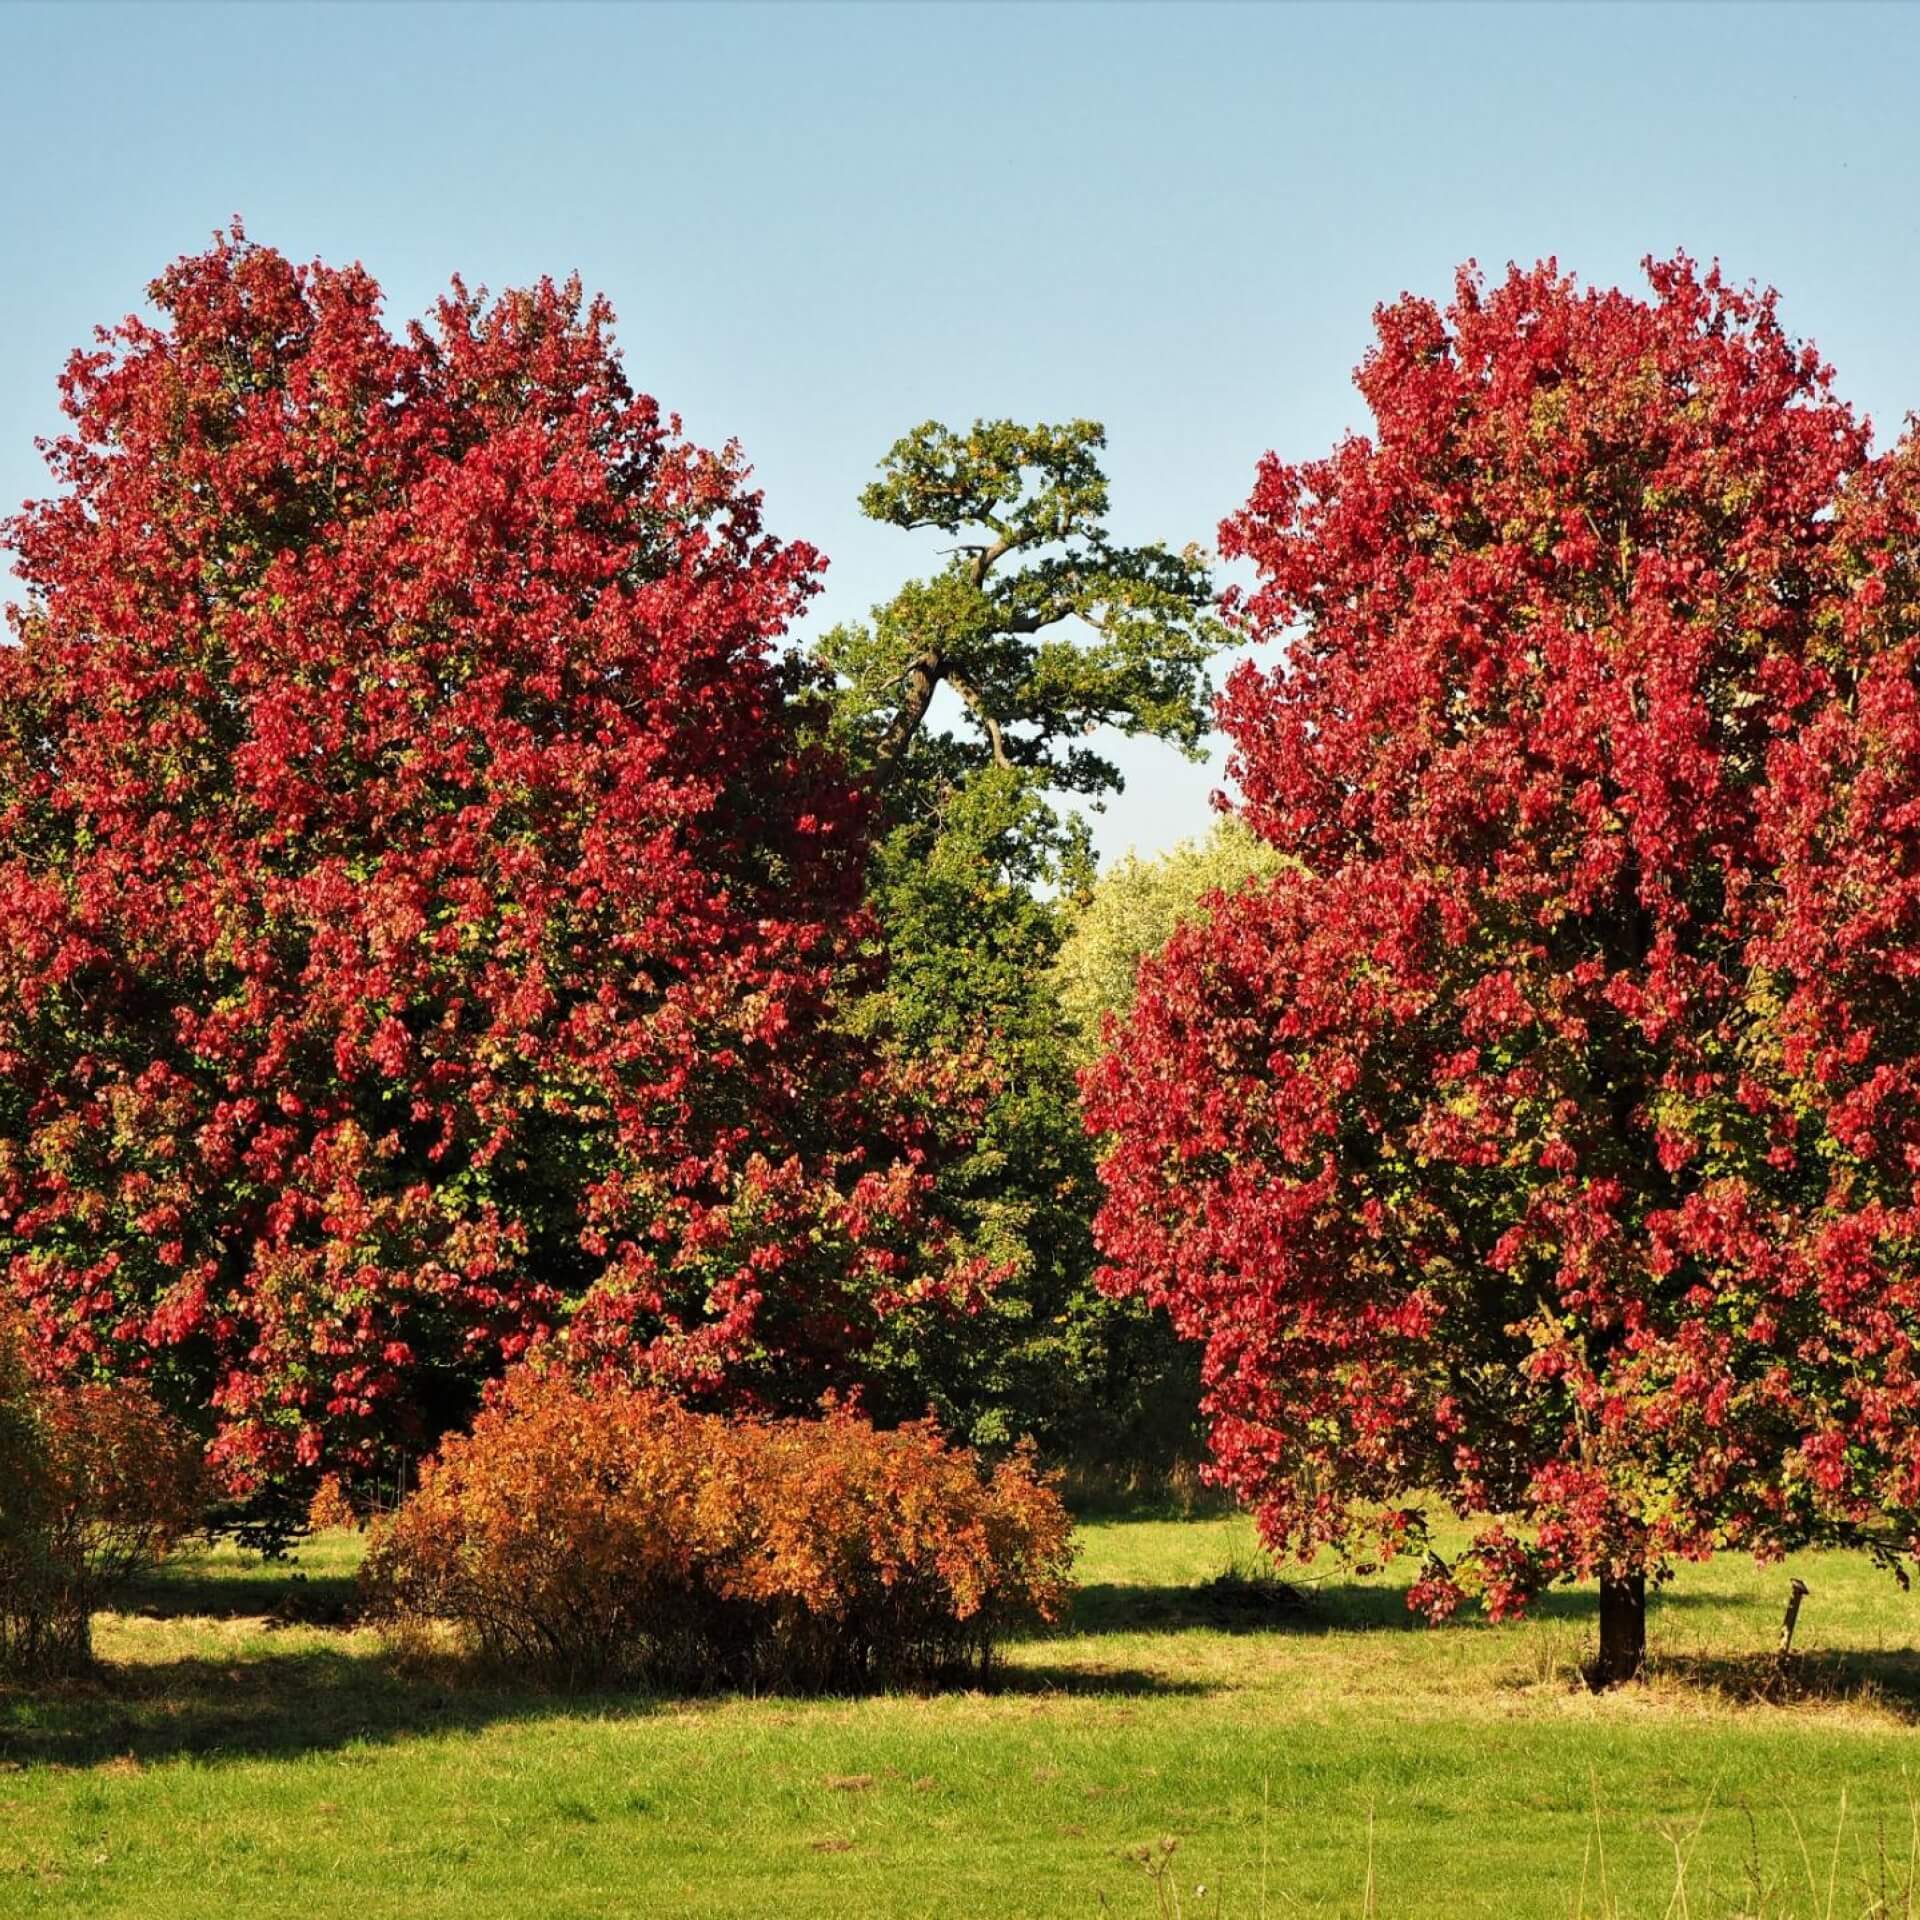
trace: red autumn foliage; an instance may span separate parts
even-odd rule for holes
[[[871,1056],[833,1030],[836,1001],[862,944],[863,802],[804,722],[805,672],[776,643],[816,585],[815,552],[767,537],[737,454],[700,451],[621,372],[605,304],[548,282],[491,301],[456,284],[426,323],[391,336],[364,270],[295,266],[236,232],[153,284],[157,321],[129,319],[72,359],[62,383],[72,429],[47,450],[62,491],[7,524],[29,593],[0,662],[0,1271],[52,1364],[76,1375],[148,1371],[176,1402],[215,1410],[215,1457],[235,1485],[366,1456],[383,1435],[431,1436],[474,1404],[478,1382],[558,1326],[581,1348],[692,1392],[812,1402],[914,1277],[922,1178],[915,1132]]]
[[[1422,1492],[1488,1524],[1459,1566],[1432,1568],[1414,1600],[1442,1613],[1472,1584],[1502,1613],[1554,1578],[1628,1579],[1727,1547],[1769,1555],[1806,1540],[1910,1551],[1920,1523],[1920,444],[1877,455],[1815,354],[1783,334],[1773,302],[1678,261],[1649,265],[1651,298],[1579,288],[1548,264],[1489,288],[1467,271],[1447,311],[1411,296],[1383,309],[1358,382],[1378,426],[1304,467],[1269,459],[1223,539],[1260,577],[1235,608],[1247,632],[1286,651],[1236,673],[1222,704],[1248,820],[1299,867],[1222,903],[1144,970],[1136,1012],[1087,1083],[1091,1124],[1111,1134],[1101,1232],[1111,1287],[1145,1292],[1202,1341],[1215,1466],[1279,1548],[1425,1546]]]
[[[890,1681],[925,1682],[988,1665],[997,1639],[1023,1618],[1056,1619],[1066,1604],[1070,1522],[1053,1487],[1018,1453],[987,1474],[971,1452],[946,1445],[929,1422],[882,1432],[844,1405],[829,1403],[817,1419],[701,1415],[655,1391],[529,1365],[507,1376],[467,1434],[449,1437],[393,1520],[376,1525],[364,1577],[374,1613],[405,1625],[450,1621],[477,1653],[567,1678],[637,1677],[676,1684],[849,1688]]]
[[[162,1558],[199,1519],[202,1493],[200,1450],[189,1431],[160,1408],[143,1381],[64,1384],[38,1377],[28,1360],[29,1343],[16,1321],[0,1315],[0,1670],[35,1675],[81,1669],[91,1661],[91,1617],[129,1576]]]

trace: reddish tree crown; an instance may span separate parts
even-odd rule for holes
[[[1236,616],[1281,656],[1236,671],[1221,705],[1249,822],[1299,865],[1225,902],[1144,969],[1136,1013],[1088,1081],[1090,1124],[1111,1135],[1101,1229],[1109,1286],[1147,1293],[1203,1341],[1216,1471],[1254,1506],[1274,1545],[1423,1542],[1422,1491],[1490,1524],[1465,1564],[1415,1591],[1443,1611],[1469,1573],[1501,1609],[1558,1576],[1633,1572],[1733,1544],[1766,1553],[1812,1537],[1907,1548],[1920,1518],[1919,1218],[1920,706],[1915,697],[1915,448],[1878,458],[1814,352],[1784,335],[1773,302],[1678,261],[1649,264],[1651,298],[1580,288],[1548,264],[1488,288],[1468,270],[1449,309],[1409,297],[1383,309],[1358,382],[1378,426],[1303,467],[1269,458],[1223,541],[1259,571]]]
[[[71,1370],[138,1368],[218,1411],[220,1457],[239,1480],[467,1402],[474,1380],[560,1322],[590,1351],[683,1387],[811,1398],[908,1276],[918,1152],[867,1055],[831,1029],[837,991],[862,939],[863,802],[799,720],[800,671],[774,644],[816,585],[817,554],[767,537],[737,453],[698,450],[621,373],[606,305],[550,281],[491,301],[456,284],[426,323],[390,336],[366,272],[293,265],[235,233],[154,283],[155,323],[131,318],[71,361],[62,382],[72,430],[47,450],[62,491],[9,523],[28,593],[0,659],[0,1258],[52,1361]]]

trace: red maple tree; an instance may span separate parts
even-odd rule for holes
[[[1680,260],[1649,264],[1651,298],[1579,288],[1549,264],[1488,287],[1468,270],[1449,309],[1410,296],[1384,309],[1358,381],[1378,428],[1301,467],[1269,459],[1223,541],[1260,576],[1235,609],[1248,634],[1285,645],[1274,665],[1239,669],[1222,702],[1249,822],[1296,863],[1269,885],[1228,898],[1144,969],[1136,1011],[1088,1082],[1089,1123],[1109,1135],[1101,1232],[1109,1286],[1149,1294],[1205,1352],[1215,1471],[1252,1505],[1275,1548],[1429,1552],[1412,1603],[1442,1615],[1473,1588],[1500,1614],[1557,1579],[1600,1578],[1602,1680],[1639,1668],[1646,1580],[1714,1550],[1844,1540],[1896,1557],[1920,1536],[1920,766],[1920,456],[1913,441],[1878,458],[1815,354],[1783,333],[1773,302]],[[1451,1565],[1432,1555],[1426,1496],[1480,1527]]]
[[[61,491],[8,523],[27,587],[0,670],[0,1270],[57,1371],[138,1371],[217,1417],[216,1457],[237,1484],[366,1452],[383,1432],[432,1430],[470,1406],[476,1383],[549,1329],[642,1377],[773,1404],[818,1393],[914,1273],[921,1149],[875,1060],[834,1028],[836,999],[862,949],[863,799],[803,722],[805,677],[775,643],[817,584],[818,555],[768,538],[736,452],[702,452],[623,377],[605,304],[549,282],[491,300],[456,285],[424,324],[390,335],[364,270],[295,266],[235,232],[154,283],[155,321],[130,319],[72,358],[62,382],[71,430],[47,449]]]

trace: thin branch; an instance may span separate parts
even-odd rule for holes
[[[1012,635],[1023,635],[1035,633],[1067,619],[1075,613],[1077,607],[1071,599],[1053,602],[1053,609],[1010,614],[999,622],[999,630]]]
[[[974,713],[988,736],[995,766],[1011,769],[1013,763],[1008,754],[1003,733],[999,722],[988,709],[979,691],[966,679],[949,665],[945,673],[946,680]]]

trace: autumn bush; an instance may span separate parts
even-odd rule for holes
[[[833,1691],[887,1683],[922,1684],[988,1667],[999,1637],[1021,1619],[1057,1619],[1067,1602],[1070,1520],[1052,1484],[1019,1452],[989,1471],[972,1451],[947,1444],[929,1421],[883,1431],[845,1404],[828,1403],[818,1418],[730,1418],[692,1411],[657,1391],[525,1367],[509,1377],[465,1434],[447,1440],[395,1517],[376,1528],[363,1574],[374,1614],[396,1624],[450,1623],[473,1652],[568,1679],[621,1678],[684,1686],[769,1686]]]
[[[337,1530],[359,1530],[361,1517],[337,1474],[328,1474],[323,1476],[308,1506],[306,1517],[306,1529],[314,1533]]]
[[[84,1668],[91,1660],[91,1616],[130,1574],[162,1557],[199,1515],[200,1451],[191,1434],[161,1410],[141,1381],[55,1386],[32,1376],[17,1329],[0,1324],[0,1672],[35,1676]]]

